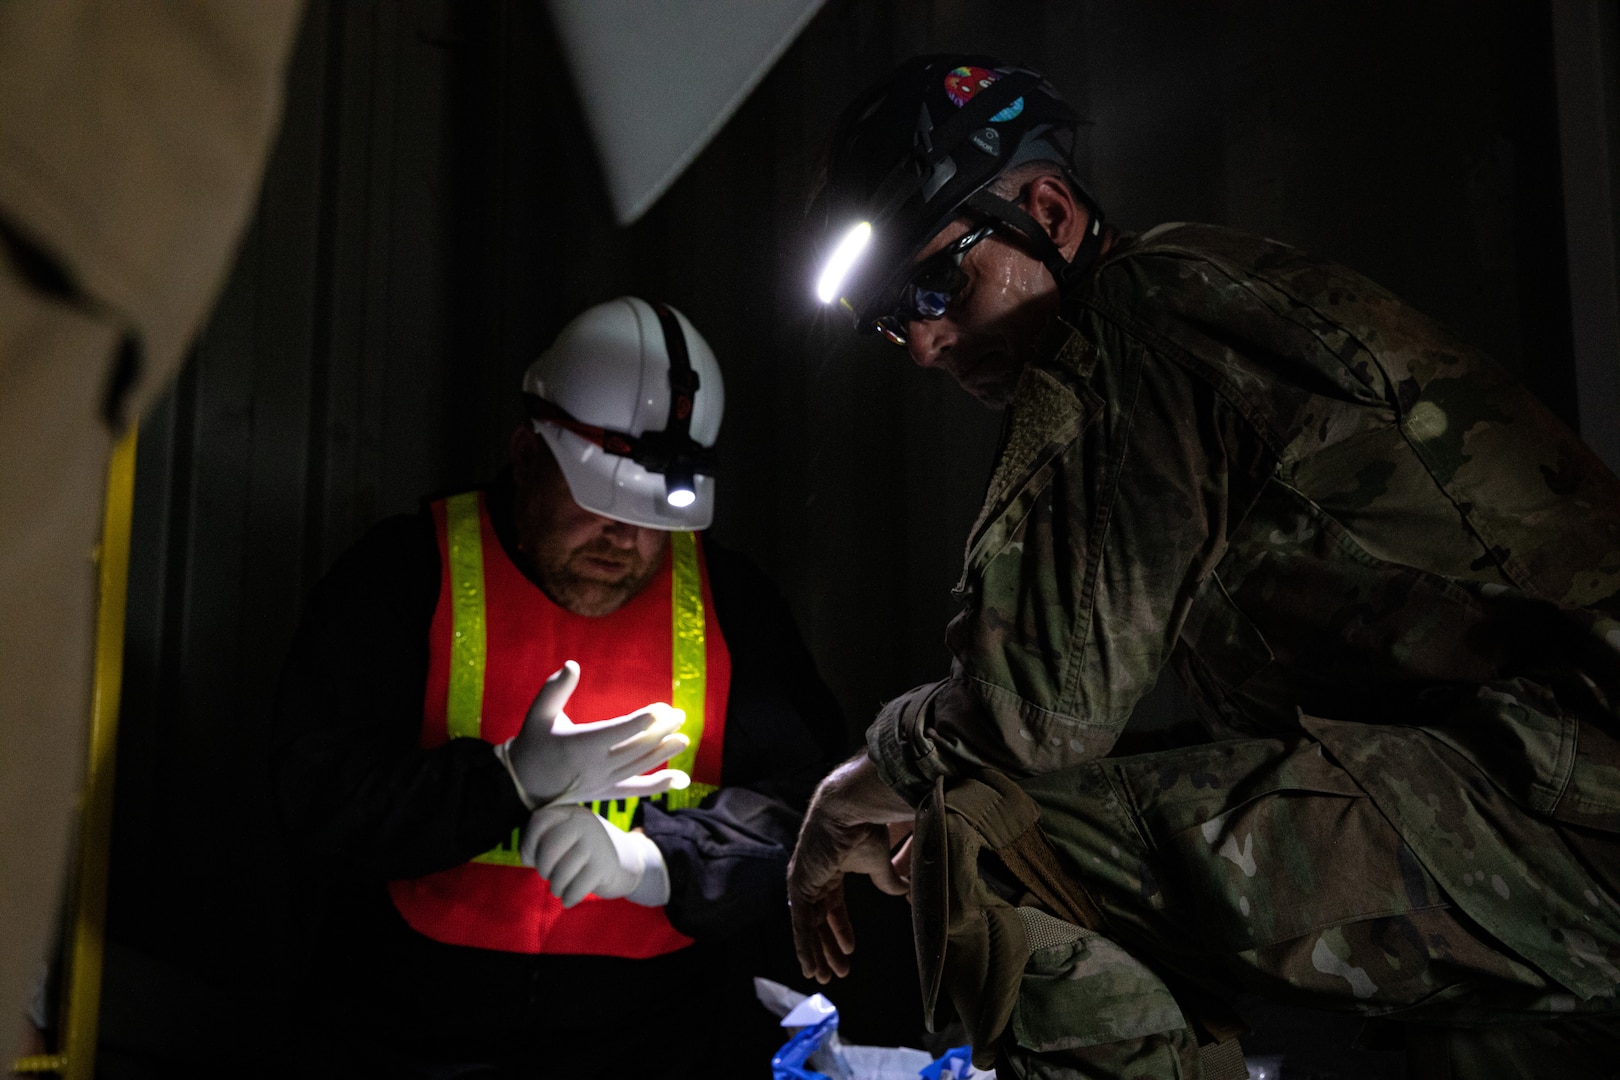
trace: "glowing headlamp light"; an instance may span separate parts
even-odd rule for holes
[[[863,221],[851,227],[841,239],[826,263],[818,280],[816,292],[822,303],[829,304],[837,300],[841,293],[843,285],[851,270],[869,246],[873,232],[871,224]]]
[[[676,508],[684,508],[692,505],[696,497],[689,478],[678,479],[670,475],[666,480],[666,496],[668,504]]]

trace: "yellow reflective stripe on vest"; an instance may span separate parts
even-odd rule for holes
[[[685,719],[681,730],[690,740],[688,748],[671,760],[667,767],[679,769],[691,775],[704,729],[706,694],[706,627],[701,574],[697,558],[695,534],[679,530],[670,534],[672,565],[672,683],[670,704],[685,711]],[[632,828],[638,799],[630,799],[591,803],[593,811],[624,830]],[[670,791],[659,797],[670,810],[697,806],[716,787],[694,781],[683,791]]]
[[[480,736],[486,653],[486,629],[479,499],[476,492],[452,496],[446,502],[446,513],[452,632],[449,661],[446,724],[449,739]]]
[[[521,828],[514,828],[506,841],[499,846],[473,858],[473,862],[519,867],[523,866],[519,847],[521,835]]]
[[[478,493],[470,492],[449,497],[445,504],[451,607],[451,632],[446,709],[447,738],[478,738],[481,734],[481,717],[487,649],[481,518]],[[515,829],[505,843],[473,861],[518,866],[522,865],[518,850],[520,830]]]
[[[690,740],[689,747],[670,762],[670,767],[692,774],[705,723],[706,685],[706,623],[701,576],[697,557],[695,535],[690,532],[676,532],[670,537],[673,556],[672,593],[672,705],[685,711],[685,721],[681,730]],[[694,781],[686,790],[667,792],[666,805],[672,809],[695,807],[716,788]]]

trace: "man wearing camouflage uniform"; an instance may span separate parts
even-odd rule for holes
[[[950,677],[892,700],[869,729],[868,750],[823,781],[802,831],[789,883],[801,965],[821,981],[846,972],[854,940],[842,899],[842,874],[863,871],[891,892],[911,887],[925,1000],[947,999],[973,1034],[977,1061],[1016,1076],[1244,1076],[1232,1025],[1217,1003],[1236,989],[1407,1022],[1410,1076],[1620,1075],[1615,1019],[1620,958],[1620,483],[1574,435],[1490,361],[1361,276],[1272,242],[1196,224],[1115,235],[1071,170],[1073,113],[1038,75],[973,56],[914,59],[851,107],[835,139],[821,202],[837,245],[821,294],[1008,415],[1000,456],[968,545]],[[1107,757],[1134,707],[1168,665],[1178,674],[1214,741],[1136,757]],[[908,884],[887,840],[916,814]]]

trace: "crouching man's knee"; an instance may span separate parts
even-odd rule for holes
[[[1107,938],[1030,908],[1018,909],[1031,949],[1008,1026],[999,1048],[998,1070],[1012,1077],[1049,1080],[1153,1077],[1216,1080],[1247,1075],[1237,1038],[1214,1039],[1207,1032],[1203,1039],[1160,977]]]

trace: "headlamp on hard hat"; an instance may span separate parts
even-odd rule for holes
[[[689,506],[695,500],[695,478],[698,474],[713,475],[713,450],[669,430],[649,432],[637,436],[582,422],[554,403],[533,394],[525,394],[525,403],[530,420],[553,424],[577,435],[601,448],[605,453],[630,459],[647,471],[664,476],[667,502],[678,508]]]

